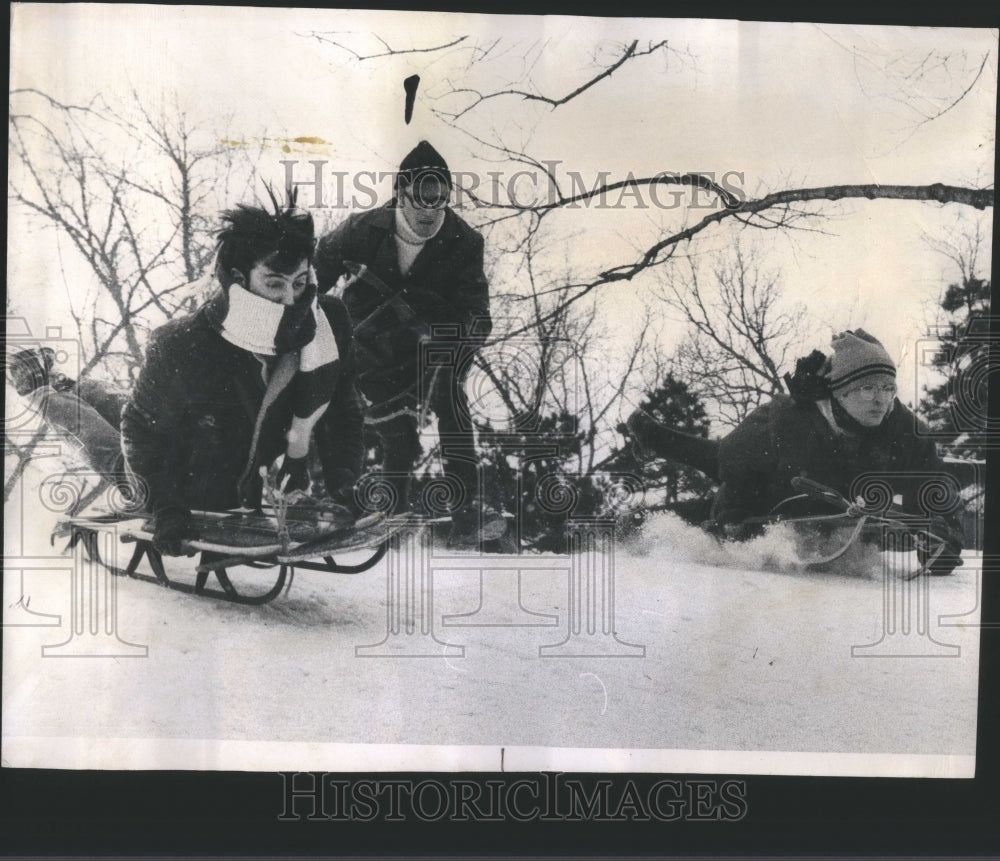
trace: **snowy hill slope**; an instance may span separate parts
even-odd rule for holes
[[[979,575],[971,560],[952,576],[903,583],[884,557],[857,561],[853,569],[821,574],[796,571],[791,540],[780,532],[729,549],[668,515],[648,523],[643,539],[614,549],[614,597],[600,591],[610,585],[607,556],[575,563],[567,557],[491,557],[487,564],[467,555],[432,556],[433,588],[412,595],[414,631],[389,636],[400,602],[390,602],[388,560],[360,576],[299,571],[289,592],[265,607],[241,607],[117,578],[117,640],[147,647],[143,658],[124,645],[114,657],[62,657],[50,647],[67,640],[75,608],[69,568],[14,572],[9,554],[4,587],[3,762],[74,767],[392,769],[499,768],[499,747],[506,747],[507,768],[569,768],[581,761],[596,769],[960,774],[971,769],[976,729]],[[419,643],[420,657],[376,656],[394,642]],[[890,755],[886,757],[794,758],[760,756],[772,752]],[[41,546],[48,525],[36,517],[34,545]],[[191,560],[171,560],[171,570],[181,571]]]

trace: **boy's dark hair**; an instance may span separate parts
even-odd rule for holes
[[[221,284],[227,288],[233,281],[232,270],[236,270],[248,278],[250,270],[259,262],[266,261],[269,268],[286,274],[292,272],[304,259],[311,262],[315,246],[314,224],[311,214],[295,206],[295,193],[289,194],[289,206],[280,207],[272,191],[267,189],[274,205],[274,212],[242,204],[233,209],[223,211],[219,216],[224,225],[218,234],[218,252],[216,273]]]

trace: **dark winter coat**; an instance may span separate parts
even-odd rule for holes
[[[719,455],[721,487],[714,506],[715,519],[733,524],[747,517],[767,515],[776,504],[796,494],[790,483],[794,476],[804,476],[833,488],[851,500],[856,494],[855,480],[866,473],[891,473],[887,479],[895,494],[901,495],[903,509],[915,514],[927,514],[920,506],[919,489],[927,478],[945,473],[934,443],[910,410],[897,401],[880,427],[862,435],[854,436],[836,432],[814,402],[798,403],[784,395],[776,395],[773,400],[754,411],[740,426],[721,441]]]
[[[418,339],[435,324],[457,324],[457,335],[482,342],[491,330],[488,283],[483,270],[484,238],[450,209],[446,209],[442,228],[421,249],[406,275],[399,270],[395,231],[396,208],[392,203],[367,212],[354,214],[319,242],[314,261],[320,292],[326,292],[346,273],[345,260],[365,265],[411,308],[417,319],[408,323],[400,321],[392,309],[386,308],[357,334],[358,346],[364,350],[365,362],[378,364],[384,369],[403,368],[396,376],[401,385],[408,380],[416,366]],[[386,301],[377,289],[361,281],[347,288],[343,296],[355,327]]]
[[[249,460],[255,422],[266,388],[259,357],[226,341],[209,323],[204,308],[190,316],[171,321],[152,334],[140,378],[122,414],[122,440],[128,467],[148,485],[148,511],[157,512],[167,508],[223,510],[239,506],[238,484]],[[360,473],[363,454],[361,407],[354,388],[356,366],[348,313],[342,302],[334,297],[320,297],[320,305],[330,323],[340,356],[338,379],[327,409],[314,431],[314,439],[328,477],[335,470],[348,470],[356,478]],[[288,386],[275,401],[262,428],[259,446],[260,462],[268,465],[286,449],[285,436],[292,418],[292,386]],[[255,492],[259,500],[260,482],[256,477]]]

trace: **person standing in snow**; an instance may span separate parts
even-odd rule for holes
[[[856,479],[869,472],[888,482],[905,512],[922,514],[918,493],[929,476],[946,474],[934,442],[914,414],[896,398],[896,366],[880,342],[860,328],[834,337],[829,358],[818,350],[797,362],[795,375],[786,375],[790,395],[779,394],[750,414],[735,430],[718,442],[691,438],[657,425],[651,417],[637,411],[627,425],[640,444],[662,456],[678,458],[707,470],[716,467],[710,475],[721,483],[712,505],[712,520],[737,536],[754,534],[755,518],[764,518],[780,503],[798,494],[790,482],[797,475],[816,481],[849,498]],[[931,522],[931,531],[946,541],[945,550],[931,568],[934,574],[948,574],[961,563],[963,534],[959,516],[960,500],[956,495]],[[711,446],[716,454],[712,464]]]
[[[369,417],[377,424],[384,454],[383,467],[394,486],[397,512],[407,508],[408,479],[420,454],[418,415],[427,408],[437,416],[445,472],[459,481],[464,500],[453,513],[450,543],[469,543],[503,530],[503,519],[482,506],[473,429],[464,385],[472,358],[491,331],[488,282],[484,273],[484,239],[449,207],[453,177],[443,157],[426,141],[421,141],[401,162],[394,184],[395,197],[383,207],[355,214],[319,241],[315,263],[320,292],[339,286],[355,326],[359,353],[358,387],[372,405]],[[458,352],[449,364],[422,370],[421,345],[436,340]],[[435,326],[447,327],[448,335],[432,335]]]
[[[243,205],[223,213],[215,266],[192,290],[212,289],[210,299],[192,315],[171,321],[151,334],[143,370],[122,415],[123,447],[128,468],[145,482],[154,529],[154,544],[161,552],[177,555],[185,538],[192,537],[191,509],[219,510],[260,505],[263,486],[260,468],[276,468],[275,485],[284,492],[308,489],[307,455],[313,438],[319,451],[328,495],[346,498],[360,473],[363,454],[361,405],[354,389],[355,361],[349,314],[340,299],[319,296],[311,264],[315,242],[312,215],[293,206],[282,208],[275,203],[275,212]]]

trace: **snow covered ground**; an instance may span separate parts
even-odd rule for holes
[[[30,516],[5,518],[3,697],[3,763],[13,766],[353,770],[585,770],[966,775],[975,767],[980,574],[972,557],[953,576],[906,582],[895,576],[904,557],[855,559],[830,574],[796,570],[792,540],[781,532],[729,549],[667,515],[652,519],[639,542],[569,556],[487,557],[433,551],[425,562],[390,567],[387,559],[360,576],[299,571],[289,593],[262,607],[235,606],[122,578],[105,578],[47,545],[54,514],[32,510]],[[390,597],[389,584],[415,589],[412,614]],[[109,579],[117,597],[117,615],[105,611]],[[169,570],[182,573],[189,560],[173,560]]]

